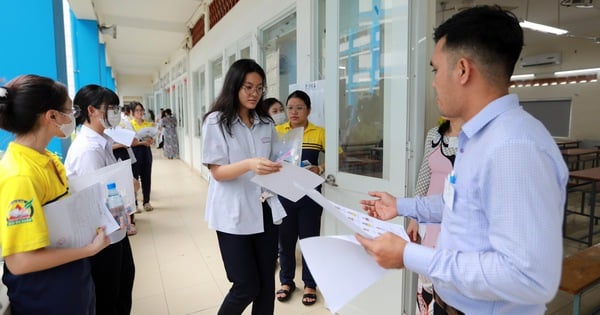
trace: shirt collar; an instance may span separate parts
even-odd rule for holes
[[[106,147],[109,141],[108,140],[105,135],[101,134],[99,134],[95,131],[88,127],[82,124],[79,136],[84,136],[94,142],[99,144],[103,147]]]
[[[501,114],[507,111],[515,108],[519,106],[518,96],[515,94],[509,94],[496,99],[491,102],[472,118],[462,126],[462,132],[469,138],[470,138],[482,129],[491,121]]]
[[[35,163],[42,167],[46,166],[47,164],[51,162],[53,157],[55,157],[55,154],[47,150],[46,149],[45,155],[29,147],[20,144],[15,142],[11,142],[8,146],[7,150],[11,150],[17,154],[25,156]]]
[[[306,127],[305,129],[304,127],[304,132],[306,132],[313,129],[316,129],[316,125],[313,124],[309,121]],[[288,131],[293,129],[291,125],[291,121],[290,123],[289,121],[283,124],[282,124],[285,131]]]

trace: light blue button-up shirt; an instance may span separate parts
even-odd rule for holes
[[[263,191],[262,187],[250,181],[256,174],[249,171],[233,180],[218,181],[211,177],[209,182],[205,212],[205,219],[208,223],[209,228],[230,234],[245,235],[260,233],[264,232],[262,203],[260,198]],[[219,122],[220,112],[213,112],[205,119],[202,129],[203,138],[202,159],[203,164],[226,165],[241,161],[249,158],[260,157],[269,158],[271,153],[271,142],[278,137],[272,122],[262,122],[255,113],[253,125],[249,128],[237,116],[231,124],[231,136]],[[285,215],[285,211],[277,198],[268,198],[268,202],[271,209],[274,222],[280,221]]]
[[[520,107],[517,96],[510,94],[495,100],[462,126],[455,164],[454,203],[446,204],[441,196],[401,199],[397,203],[399,214],[415,218],[421,222],[443,222],[436,249],[410,243],[404,253],[404,263],[407,268],[431,278],[436,291],[445,302],[468,314],[544,314],[545,306],[556,294],[561,276],[562,250],[562,226],[568,170],[555,142],[544,126]]]

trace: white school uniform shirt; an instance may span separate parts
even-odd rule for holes
[[[112,149],[113,140],[110,137],[103,134],[99,134],[83,124],[79,132],[70,146],[65,161],[65,165],[67,172],[67,176],[80,176],[106,166],[111,165],[117,162],[113,154]]]
[[[260,233],[264,232],[262,203],[260,198],[265,189],[249,180],[256,175],[253,171],[249,171],[233,180],[218,181],[211,177],[209,181],[205,213],[205,218],[208,223],[209,228],[230,234],[245,235]],[[202,160],[204,165],[228,165],[245,159],[257,157],[269,158],[271,151],[271,142],[277,135],[272,122],[261,121],[255,113],[253,125],[249,128],[236,116],[231,127],[231,136],[219,122],[220,112],[213,112],[204,121],[202,129],[203,139]],[[273,215],[273,222],[278,224],[286,214],[277,197],[272,197],[267,199]]]

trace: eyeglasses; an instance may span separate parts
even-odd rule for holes
[[[120,112],[120,107],[117,105],[107,105],[107,112],[110,111],[114,112],[112,113],[115,114],[119,114]]]
[[[259,95],[265,94],[267,92],[267,88],[265,87],[259,87],[253,88],[250,86],[242,86],[242,88],[247,95],[252,95],[250,94],[255,93]]]
[[[288,112],[293,111],[302,112],[300,111],[304,111],[308,108],[305,106],[289,106],[286,108]]]
[[[74,114],[72,115],[76,118],[80,116],[81,111],[80,107],[77,105],[73,105],[73,106],[69,112],[66,113],[69,114]],[[62,111],[60,112],[64,114],[66,112],[62,112]]]

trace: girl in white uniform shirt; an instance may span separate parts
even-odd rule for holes
[[[253,60],[241,59],[233,63],[226,75],[221,93],[204,118],[203,125],[203,162],[211,172],[206,204],[205,217],[210,228],[216,230],[221,254],[228,279],[233,283],[218,312],[219,315],[241,314],[251,302],[253,315],[274,314],[275,277],[278,240],[278,229],[277,225],[285,215],[285,211],[275,196],[261,202],[262,188],[249,180],[256,174],[262,175],[279,171],[281,164],[270,161],[271,141],[277,137],[273,123],[265,109],[261,105],[265,91],[266,81],[264,70]]]
[[[67,172],[67,176],[80,176],[117,162],[112,151],[113,140],[104,134],[105,129],[119,124],[121,119],[119,108],[119,97],[112,91],[97,85],[88,85],[79,90],[73,101],[81,108],[81,114],[77,120],[78,124],[82,124],[80,131],[71,145],[67,153],[65,165]],[[91,257],[92,273],[96,291],[96,314],[130,314],[132,302],[132,293],[135,269],[131,248],[128,238],[123,230],[110,234],[111,241],[120,240],[110,245],[96,255]],[[134,179],[134,186],[139,186]]]

